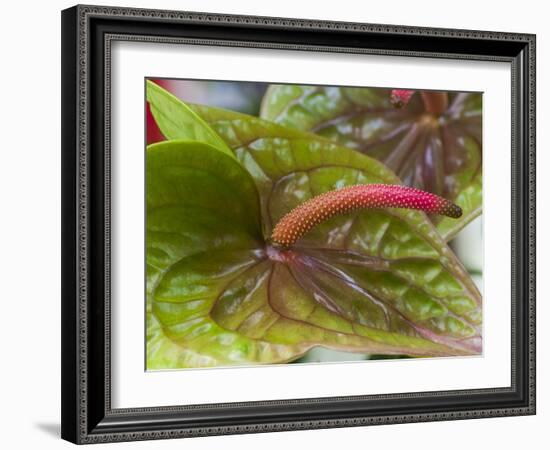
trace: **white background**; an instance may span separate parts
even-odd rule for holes
[[[281,399],[499,387],[510,386],[510,339],[511,257],[510,195],[502,197],[502,192],[510,192],[511,148],[510,120],[511,112],[510,96],[511,82],[510,63],[387,57],[383,56],[293,52],[253,49],[147,44],[132,42],[116,42],[112,49],[112,195],[112,321],[113,379],[112,406],[118,408]],[[166,77],[205,78],[254,81],[263,80],[299,83],[389,86],[483,92],[484,179],[483,212],[485,231],[483,238],[484,254],[499,255],[483,267],[483,357],[422,359],[311,365],[305,364],[265,367],[144,372],[142,339],[145,334],[143,315],[143,285],[135,280],[143,280],[144,247],[136,244],[144,241],[144,159],[136,156],[136,150],[143,147],[143,135],[134,131],[143,127],[143,96],[144,76],[160,74]],[[345,380],[345,383],[331,383],[327,380]]]
[[[2,370],[0,374],[1,424],[0,441],[5,448],[67,448],[71,445],[59,440],[59,356],[60,238],[60,110],[60,23],[59,10],[73,3],[54,0],[49,2],[10,2],[2,7],[3,25],[0,29],[2,52],[1,142],[2,168],[0,179],[3,211],[1,215],[3,303],[0,337],[2,346]],[[541,175],[538,188],[539,198],[544,199],[550,182],[542,170],[550,164],[548,153],[550,139],[546,125],[550,120],[550,91],[543,81],[550,79],[548,13],[542,10],[544,3],[535,1],[486,3],[466,0],[444,4],[440,1],[361,2],[346,0],[322,4],[280,0],[271,3],[236,0],[141,1],[123,2],[111,0],[108,4],[249,14],[481,29],[538,33],[538,170]],[[120,448],[211,448],[240,449],[312,446],[329,449],[345,445],[378,448],[438,449],[491,448],[542,448],[550,418],[550,392],[544,380],[549,378],[548,353],[549,328],[543,326],[550,309],[545,301],[550,293],[541,280],[539,292],[538,373],[538,416],[453,422],[221,437],[188,440],[118,444]],[[539,278],[543,281],[550,268],[543,252],[550,250],[548,236],[542,231],[550,226],[548,213],[540,200],[538,225]]]

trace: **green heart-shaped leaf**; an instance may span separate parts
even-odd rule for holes
[[[272,85],[263,98],[261,117],[288,127],[314,132],[348,147],[356,149],[383,162],[398,175],[405,184],[423,189],[450,199],[462,207],[464,214],[460,220],[433,217],[439,231],[447,241],[481,212],[482,199],[481,190],[481,94],[450,94],[449,108],[437,118],[426,113],[417,94],[406,108],[396,109],[390,102],[390,90],[377,88],[356,88],[286,85]]]
[[[147,367],[151,369],[221,365],[255,362],[285,361],[304,351],[302,347],[273,344],[250,338],[220,327],[210,316],[210,311],[216,299],[231,280],[246,276],[246,272],[257,265],[260,258],[257,253],[263,246],[260,230],[258,199],[255,186],[251,178],[234,159],[206,144],[193,142],[172,141],[149,146],[147,150],[147,271],[148,319]]]
[[[423,355],[449,355],[479,353],[480,347],[480,296],[468,275],[423,213],[393,209],[361,212],[332,219],[315,228],[286,253],[278,252],[266,242],[276,221],[296,205],[321,192],[357,183],[395,183],[400,181],[378,161],[314,135],[290,129],[246,115],[202,106],[188,106],[231,147],[239,162],[209,145],[192,142],[167,142],[150,146],[147,151],[148,245],[147,249],[149,309],[148,368],[158,368],[281,362],[295,359],[314,345],[364,353]]]

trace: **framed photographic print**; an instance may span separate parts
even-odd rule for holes
[[[87,443],[535,414],[535,39],[534,35],[88,6],[76,6],[62,12],[62,184],[63,189],[62,352],[62,437],[76,443]]]

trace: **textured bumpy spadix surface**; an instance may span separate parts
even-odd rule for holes
[[[397,185],[372,184],[350,186],[322,194],[311,199],[295,208],[281,219],[274,228],[272,235],[272,242],[284,246],[290,246],[316,225],[336,215],[345,214],[358,209],[371,209],[391,207],[422,210],[428,213],[457,218],[463,214],[461,208],[453,203],[439,196],[414,188]]]

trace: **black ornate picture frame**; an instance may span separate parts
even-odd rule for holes
[[[535,35],[321,21],[90,6],[76,6],[62,12],[62,437],[76,444],[323,428],[535,414]],[[511,386],[484,389],[279,400],[271,401],[116,409],[111,406],[111,337],[110,256],[110,182],[110,80],[111,44],[115,41],[134,41],[293,50],[508,62],[511,66],[512,140],[512,293]]]

